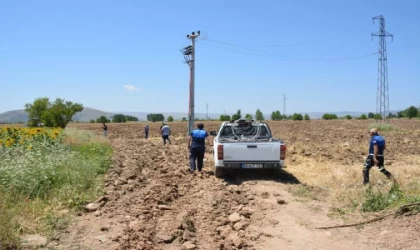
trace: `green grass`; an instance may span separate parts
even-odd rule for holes
[[[93,200],[103,193],[102,188],[102,179],[111,164],[112,149],[106,141],[90,132],[84,131],[70,130],[65,132],[65,139],[63,144],[57,144],[33,143],[31,151],[24,147],[16,147],[0,152],[0,246],[13,245],[18,247],[20,234],[31,233],[37,233],[51,236],[53,231],[65,228],[69,222],[68,216],[60,216],[60,210],[76,211],[81,209],[84,205]]]
[[[380,131],[378,132],[383,131],[391,131],[397,129],[396,126],[388,123],[374,123],[369,125],[369,129],[374,128],[376,128]]]
[[[374,191],[371,187],[366,190],[366,201],[362,204],[361,209],[364,212],[376,212],[384,210],[395,207],[398,207],[402,205],[416,202],[420,202],[420,196],[416,195],[411,195],[404,192],[397,186],[399,185],[395,185],[390,188],[390,190],[386,192],[378,190]]]

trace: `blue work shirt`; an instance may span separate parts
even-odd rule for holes
[[[205,146],[205,138],[208,137],[208,134],[206,130],[205,130],[196,129],[192,131],[191,134],[192,139],[191,148],[202,146]]]
[[[378,147],[378,154],[381,155],[383,154],[384,150],[385,143],[385,139],[381,136],[380,135],[376,135],[372,137],[371,137],[369,149],[369,154],[374,154],[374,145],[377,145]]]

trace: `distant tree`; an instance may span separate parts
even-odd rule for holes
[[[232,120],[237,120],[241,118],[242,117],[241,112],[241,110],[239,109],[236,114],[232,115]]]
[[[297,120],[303,120],[303,118],[302,114],[298,113],[294,113],[292,116],[292,120],[296,121]]]
[[[126,117],[126,121],[139,121],[139,119],[138,118],[133,116],[127,115]]]
[[[310,116],[307,114],[304,115],[304,120],[310,120]]]
[[[375,116],[375,114],[371,112],[368,113],[368,118],[371,119],[373,119]]]
[[[369,118],[365,115],[367,114],[362,114],[360,117],[361,120],[365,120]]]
[[[374,117],[375,120],[381,120],[383,118],[381,114],[375,114]]]
[[[271,120],[282,120],[283,118],[283,117],[280,112],[281,111],[275,110],[277,111],[273,111],[271,115]]]
[[[398,116],[396,114],[390,113],[389,112],[388,118],[397,118]]]
[[[187,121],[186,117],[182,117],[182,121]]]
[[[255,120],[260,121],[266,120],[265,119],[262,112],[258,109],[257,108],[255,116]]]
[[[165,116],[164,118],[163,114],[148,114],[147,116],[147,120],[152,122],[161,121],[163,122],[165,120]]]
[[[64,129],[71,120],[74,114],[83,110],[83,105],[78,103],[74,103],[70,101],[65,101],[64,99],[58,98],[52,103],[49,100],[49,98],[40,98],[35,100],[32,104],[29,103],[25,105],[25,111],[29,113],[29,126],[35,126],[39,123],[43,123],[47,127],[60,127]]]
[[[406,117],[407,115],[406,116],[406,111],[404,110],[405,111],[401,111],[397,113],[397,117],[400,118]]]
[[[347,115],[344,117],[348,120],[351,120],[353,117],[351,115]]]
[[[405,112],[407,117],[410,119],[411,119],[418,116],[419,114],[419,110],[414,106],[409,106],[411,107],[407,108]]]
[[[168,122],[173,122],[174,120],[174,118],[170,115],[167,119]]]
[[[322,118],[323,119],[327,120],[336,119],[338,118],[336,114],[331,114],[327,113],[323,115]]]
[[[230,121],[231,119],[232,118],[228,115],[220,115],[220,121]]]
[[[103,116],[100,116],[100,117],[96,119],[96,123],[109,123],[110,121],[107,117]]]
[[[90,123],[95,123],[95,121],[96,120],[92,119],[91,118]]]
[[[125,123],[127,120],[125,115],[121,114],[117,114],[113,116],[112,121],[112,122],[119,123]]]
[[[49,101],[49,98],[45,97],[44,98],[40,98],[36,99],[35,100],[32,104],[28,103],[29,104],[25,104],[25,110],[29,115],[28,125],[31,126],[36,126],[47,118],[46,115],[48,109],[50,108],[51,104]]]
[[[245,117],[245,119],[253,119],[252,115],[250,114],[246,114]]]

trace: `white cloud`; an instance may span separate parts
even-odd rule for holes
[[[123,85],[123,86],[126,90],[131,91],[139,90],[140,89],[133,85]]]

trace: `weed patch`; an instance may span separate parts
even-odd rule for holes
[[[401,205],[408,203],[418,202],[420,201],[420,197],[416,196],[410,196],[406,194],[400,189],[398,185],[393,185],[389,191],[385,193],[378,191],[374,191],[370,188],[366,190],[366,201],[362,204],[361,209],[364,212],[376,212],[384,210],[393,207]]]
[[[111,164],[112,149],[106,142],[99,139],[91,132],[66,131],[52,130],[36,130],[2,129],[3,146],[0,151],[0,245],[18,246],[19,234],[28,232],[49,235],[54,231],[64,229],[70,222],[67,216],[62,216],[57,213],[59,209],[79,210],[86,204],[102,194],[102,179]],[[24,137],[23,143],[16,143],[23,139],[19,139]]]
[[[374,123],[369,125],[369,129],[373,128],[377,128],[380,131],[389,131],[396,130],[397,128],[396,126],[388,123]]]

